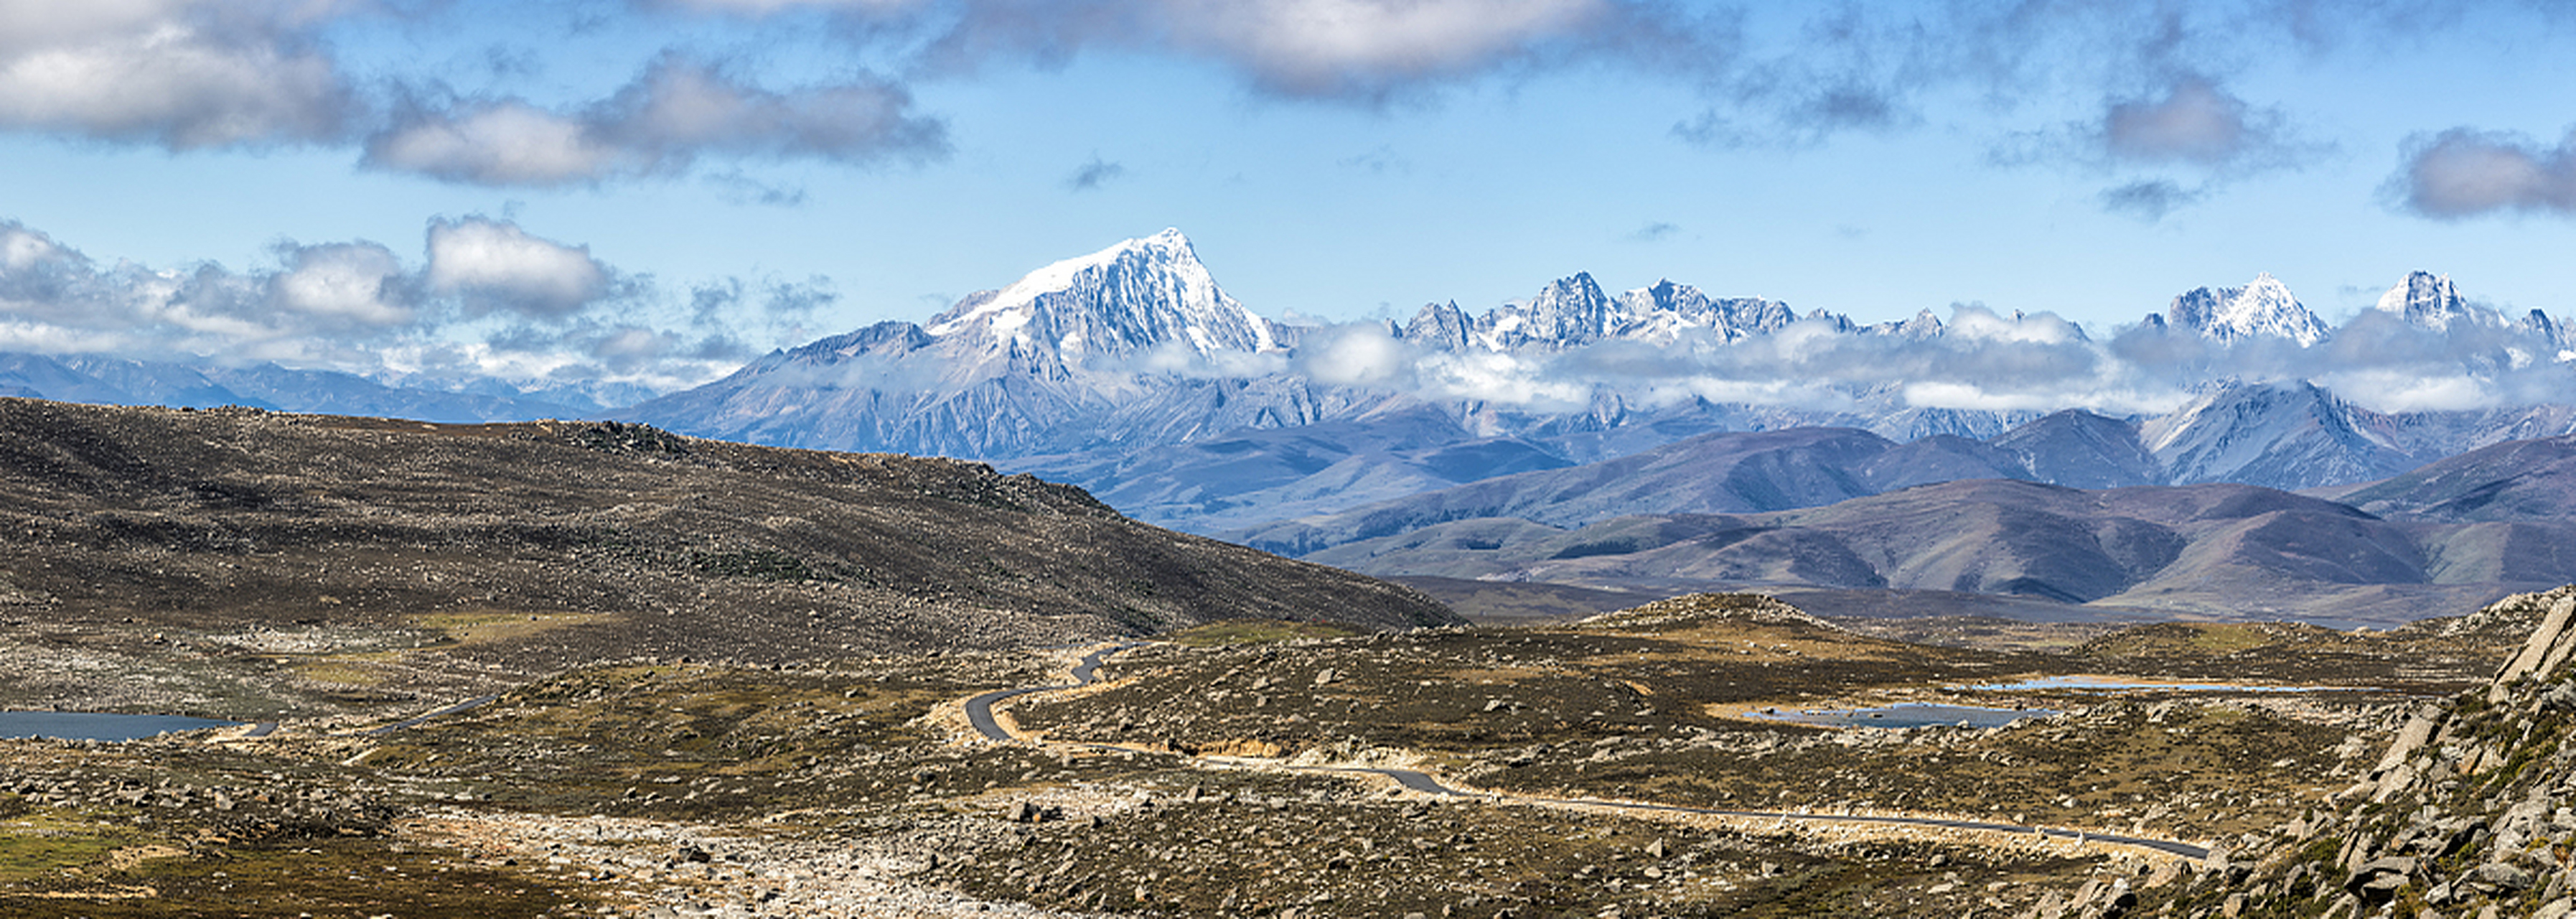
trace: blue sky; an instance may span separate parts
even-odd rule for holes
[[[668,386],[700,380],[752,354],[883,319],[915,319],[1042,264],[1177,225],[1234,296],[1262,313],[1344,321],[1449,300],[1480,310],[1581,270],[1618,289],[1669,277],[1724,295],[1759,295],[1875,321],[1965,302],[2060,315],[2106,333],[2195,286],[2240,284],[2268,270],[2331,321],[2361,310],[2410,269],[2450,273],[2467,296],[2507,310],[2576,314],[2576,17],[2549,3],[2073,1],[1735,5],[1627,0],[634,0],[549,4],[335,0],[0,0],[0,244],[0,349],[215,356],[367,370],[612,377]]]

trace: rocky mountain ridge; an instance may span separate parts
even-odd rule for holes
[[[2530,639],[2482,686],[2416,707],[2364,778],[2269,833],[2250,834],[2215,859],[2215,882],[2140,897],[2078,897],[2075,909],[2033,910],[2025,915],[2093,919],[2124,915],[2331,917],[2341,919],[2375,916],[2560,919],[2576,912],[2576,866],[2567,861],[2576,848],[2576,746],[2565,742],[2576,726],[2576,676],[2567,668],[2576,651],[2576,586],[2506,598],[2474,618],[2509,618],[2530,624]]]
[[[1003,288],[970,296],[924,324],[889,322],[766,356],[719,382],[638,405],[618,415],[701,435],[786,445],[978,457],[1088,487],[1149,520],[1202,533],[1242,528],[1269,507],[1275,517],[1326,513],[1530,469],[1614,459],[1697,435],[1817,426],[1857,427],[1899,442],[1941,435],[1988,441],[2047,412],[1922,406],[1910,386],[1892,382],[1823,400],[1764,402],[1655,389],[1653,365],[1746,349],[1766,353],[1812,341],[1932,342],[2000,333],[1985,325],[2033,321],[2026,316],[1975,318],[1959,331],[1929,313],[1871,325],[1758,297],[1719,297],[1671,280],[1616,293],[1582,272],[1549,283],[1531,297],[1476,312],[1437,302],[1402,320],[1308,329],[1262,318],[1225,293],[1182,234],[1170,230],[1042,268]],[[2085,477],[2090,487],[2227,481],[2295,489],[2369,481],[2502,439],[2576,432],[2576,412],[2551,406],[2385,413],[2358,406],[2313,382],[2219,379],[2170,413],[2116,419],[2136,432],[2083,435],[2116,454],[2117,479],[2100,479],[2100,456],[2054,457],[2077,443],[2032,436],[2006,448],[2026,453],[2019,478]],[[2188,291],[2152,322],[2233,348],[2322,349],[2335,332],[2267,274],[2244,286]],[[1644,368],[1636,388],[1600,382],[1525,404],[1458,394],[1463,381],[1560,365]],[[2437,334],[2464,316],[2501,330],[2511,324],[2421,272],[2389,293],[2414,326]],[[2547,316],[2518,326],[2526,364],[2564,350]],[[2012,331],[2087,339],[2079,326]]]
[[[2200,287],[2177,296],[2162,317],[2151,316],[2149,320],[2195,331],[2203,336],[2223,342],[2265,337],[2285,339],[2301,347],[2314,346],[2331,335],[2331,328],[2293,295],[2287,286],[2266,272],[2245,286],[2222,288]]]

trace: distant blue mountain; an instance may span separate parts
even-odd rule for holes
[[[0,395],[100,404],[187,407],[248,406],[282,411],[405,418],[460,423],[583,417],[601,412],[600,404],[570,405],[529,397],[391,386],[353,374],[332,371],[296,370],[270,365],[230,368],[91,356],[53,357],[21,353],[0,353]]]
[[[1719,298],[1671,281],[1613,294],[1582,273],[1480,314],[1442,303],[1373,327],[1305,328],[1262,318],[1223,292],[1181,233],[1168,231],[1044,267],[1001,289],[973,295],[924,323],[888,322],[769,355],[714,383],[644,402],[615,414],[690,434],[791,446],[963,456],[1080,485],[1140,519],[1201,533],[1236,531],[1494,479],[1644,454],[1689,438],[1813,427],[1856,429],[1882,439],[1887,455],[1836,499],[1907,485],[1995,475],[2092,487],[2229,481],[2294,490],[2377,479],[2487,443],[2576,431],[2576,412],[2548,405],[2473,411],[2373,413],[2308,382],[2217,382],[2174,412],[2152,417],[1921,407],[1900,383],[1758,405],[1691,391],[1610,385],[1507,402],[1450,393],[1436,376],[1573,361],[1605,379],[1687,355],[1791,351],[1825,340],[1886,343],[1885,352],[1958,334],[1969,348],[1993,329],[1951,329],[1929,313],[1875,325],[1760,298]],[[2268,274],[2243,287],[2194,289],[2147,323],[2213,347],[2323,354],[2336,334]],[[2408,328],[2489,328],[2526,363],[2565,350],[2564,331],[2542,314],[2514,322],[2462,300],[2447,280],[2416,273],[2394,288],[2380,309]],[[1487,390],[1547,387],[1545,379],[1480,381]]]

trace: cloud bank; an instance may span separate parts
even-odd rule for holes
[[[2373,411],[2476,410],[2567,403],[2576,392],[2576,353],[2561,333],[2475,308],[2477,318],[2437,330],[2418,327],[2384,311],[2365,311],[2315,347],[2276,338],[2210,339],[2193,330],[2139,322],[2098,337],[2053,314],[2005,315],[1976,304],[1957,304],[1948,319],[1863,327],[1832,315],[1812,316],[1775,332],[1733,340],[1695,329],[1669,345],[1611,339],[1565,350],[1456,350],[1403,339],[1382,321],[1305,329],[1291,354],[1208,358],[1178,351],[1117,369],[1205,378],[1287,372],[1324,384],[1538,412],[1582,411],[1610,396],[1648,408],[1694,400],[1829,413],[1856,410],[1866,401],[1913,408],[2037,412],[2079,408],[2116,416],[2166,413],[2217,384],[2311,381]]]
[[[645,278],[624,273],[580,247],[545,238],[506,220],[471,216],[429,220],[417,263],[371,241],[273,245],[269,263],[242,271],[211,263],[159,269],[123,261],[106,265],[39,230],[0,220],[0,351],[99,355],[236,364],[276,363],[389,378],[552,380],[569,384],[621,383],[656,391],[695,385],[734,368],[761,350],[744,338],[762,332],[799,335],[814,311],[834,298],[828,278],[800,281],[724,279],[695,292],[686,308],[672,302]]]
[[[2065,98],[2099,97],[2095,114],[2007,139],[1999,160],[2073,165],[2109,174],[2103,208],[2152,220],[2252,174],[2299,165],[2324,148],[2298,140],[2290,114],[2235,94],[2228,84],[2267,58],[2392,51],[2476,17],[2455,5],[2418,0],[2354,3],[2278,0],[2178,4],[2159,0],[1954,0],[1925,4],[1764,5],[1645,0],[640,0],[576,12],[548,28],[629,30],[648,50],[631,80],[596,96],[544,99],[537,57],[488,69],[495,88],[462,92],[447,85],[453,61],[369,73],[339,56],[350,35],[415,42],[478,12],[448,4],[326,0],[0,0],[0,130],[178,152],[308,146],[351,150],[368,169],[475,187],[558,188],[677,177],[701,170],[744,203],[795,205],[802,195],[741,178],[741,163],[800,161],[865,169],[940,160],[952,149],[947,121],[915,100],[914,86],[1002,66],[1058,66],[1084,56],[1143,56],[1201,62],[1258,97],[1371,107],[1431,98],[1450,85],[1563,71],[1616,71],[1686,92],[1672,135],[1714,147],[1792,147],[1951,122],[1943,106],[1967,106],[2006,116]],[[2569,212],[2568,149],[2456,128],[2413,145],[2400,196],[2411,211],[2446,219],[2496,211]],[[822,64],[779,64],[772,47],[820,47]],[[2503,4],[2510,14],[2565,18],[2546,9]]]
[[[515,98],[408,102],[392,125],[368,138],[364,163],[371,167],[469,184],[543,186],[592,183],[615,177],[683,173],[702,156],[721,155],[739,159],[810,159],[862,164],[891,159],[922,159],[945,154],[947,144],[945,123],[914,113],[909,93],[897,84],[872,78],[779,91],[759,88],[705,64],[666,54],[610,98],[572,112],[552,111]]]
[[[344,139],[362,110],[350,77],[311,40],[310,27],[336,4],[248,1],[149,0],[69,3],[46,0],[0,0],[0,127],[178,150],[333,142]]]

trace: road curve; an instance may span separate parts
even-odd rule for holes
[[[1126,643],[1098,649],[1084,656],[1071,671],[1074,683],[991,691],[971,697],[964,704],[969,721],[976,731],[988,739],[999,741],[1011,741],[1017,739],[999,724],[992,710],[994,704],[1005,699],[1038,692],[1074,688],[1096,682],[1098,669],[1107,656],[1137,646],[1137,643]]]
[[[1848,815],[1801,812],[1737,810],[1584,798],[1560,798],[1465,791],[1447,786],[1431,775],[1417,770],[1352,766],[1298,766],[1234,757],[1202,757],[1210,761],[1315,773],[1383,776],[1416,793],[1497,801],[1814,823],[1864,823],[1969,830],[2131,846],[2202,861],[2212,854],[2207,847],[2179,841],[2109,834],[2097,834],[2069,829],[1956,819],[1894,815]],[[964,703],[971,725],[986,738],[1003,742],[1017,739],[994,719],[991,705],[1004,699],[1035,692],[1072,688],[1096,682],[1098,669],[1107,656],[1138,645],[1134,643],[1099,649],[1085,656],[1072,672],[1074,683],[992,691],[972,697]],[[1103,744],[1070,744],[1074,746],[1117,749]]]

